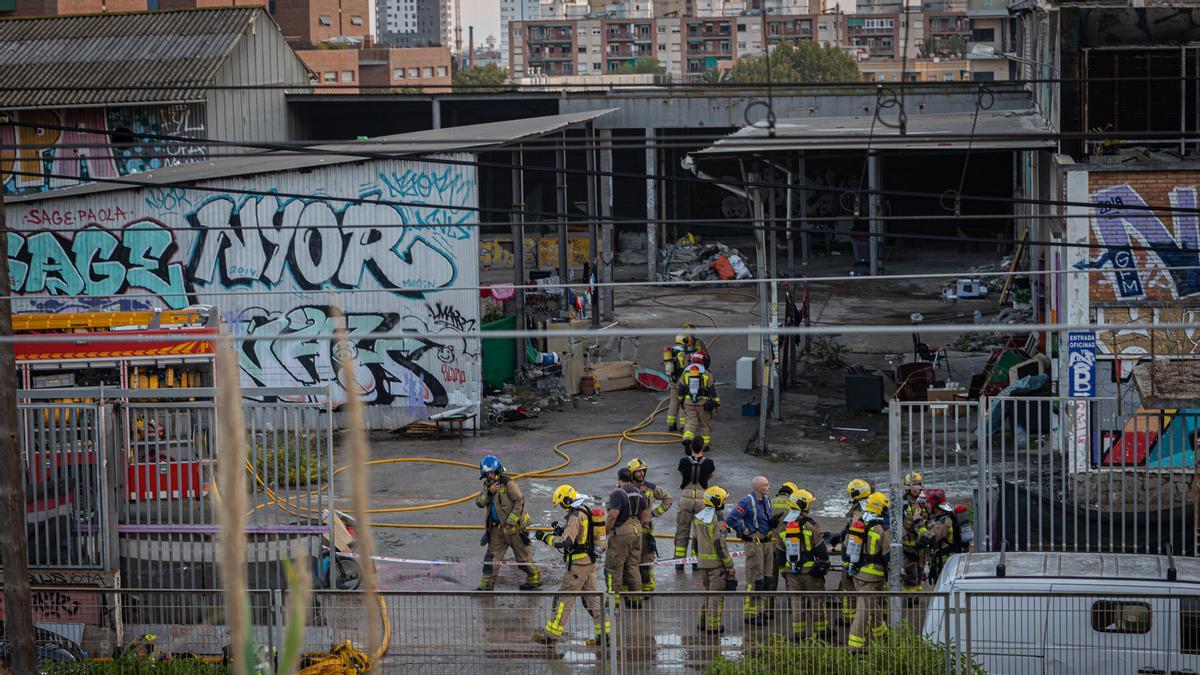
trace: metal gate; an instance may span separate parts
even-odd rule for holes
[[[910,471],[922,472],[926,486],[944,488],[950,501],[968,505],[976,536],[975,547],[980,550],[1076,551],[1192,554],[1195,549],[1195,522],[1192,496],[1200,413],[1170,410],[1117,414],[1108,399],[1077,399],[1053,397],[999,397],[959,402],[891,402],[890,451],[893,499],[902,500],[902,478]]]
[[[56,481],[29,482],[32,504],[62,505],[70,513],[65,524],[50,526],[30,516],[31,566],[120,567],[123,585],[144,588],[220,589],[216,553],[217,517],[212,492],[222,442],[217,436],[215,391],[209,389],[86,390],[20,391],[23,439],[31,478],[39,476],[39,467],[56,467]],[[329,512],[332,506],[332,409],[325,388],[245,389],[243,405],[247,424],[249,493],[247,564],[250,588],[283,588],[281,561],[291,557],[297,540],[314,561],[323,556],[322,538],[330,532]],[[62,404],[63,399],[95,401],[88,404]]]

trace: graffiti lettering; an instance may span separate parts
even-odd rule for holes
[[[452,167],[448,167],[439,171],[420,171],[408,170],[401,172],[380,173],[379,178],[387,190],[389,200],[402,200],[411,202],[416,199],[430,200],[426,203],[456,207],[468,205],[475,190],[474,182]],[[404,224],[440,226],[432,229],[441,235],[456,240],[467,240],[470,236],[470,230],[462,225],[473,217],[473,211],[455,208],[428,208],[422,201],[395,207]]]
[[[1195,187],[1175,187],[1168,195],[1171,205],[1180,210],[1173,212],[1174,234],[1148,206],[1140,194],[1131,185],[1123,184],[1102,189],[1092,194],[1092,201],[1095,205],[1092,226],[1095,239],[1107,248],[1098,259],[1076,264],[1078,269],[1100,269],[1111,266],[1113,272],[1115,297],[1124,300],[1147,298],[1147,277],[1163,274],[1174,298],[1184,298],[1200,295],[1200,239],[1196,212],[1197,192]],[[1143,254],[1132,249],[1134,240],[1153,249]],[[1138,270],[1138,266],[1163,269]]]
[[[473,330],[476,323],[474,319],[468,319],[455,307],[438,302],[431,306],[427,304],[426,307],[433,325],[440,329],[450,329],[460,332]]]
[[[44,618],[57,619],[68,619],[76,617],[79,613],[81,606],[79,602],[68,594],[55,591],[37,591],[32,594],[32,605],[34,615]]]
[[[441,366],[441,371],[444,381],[448,383],[466,383],[467,381],[465,372],[461,369],[443,363]]]
[[[380,287],[403,293],[449,287],[457,276],[454,258],[441,246],[409,228],[358,224],[395,222],[395,211],[390,206],[370,203],[347,204],[335,210],[328,201],[282,198],[277,195],[234,197],[223,195],[206,199],[185,216],[190,225],[200,232],[187,273],[196,285],[250,286],[257,284],[276,286],[288,272],[302,290],[315,290],[323,287],[360,288],[365,269]],[[419,263],[422,273],[415,276],[412,266]]]
[[[184,206],[191,206],[192,202],[185,189],[172,187],[173,188],[152,188],[149,195],[143,201],[149,208],[165,212],[173,212]]]
[[[243,343],[241,357],[243,371],[259,386],[312,386],[332,381],[340,383],[338,363],[330,340],[319,338],[334,334],[335,324],[329,306],[307,305],[279,313],[255,307],[244,311],[239,319],[241,331],[249,335],[312,335],[313,340],[259,341]],[[448,401],[445,388],[438,378],[416,363],[427,353],[434,352],[440,360],[454,360],[455,347],[420,338],[354,339],[355,334],[388,332],[400,325],[400,315],[393,313],[349,313],[346,318],[350,347],[359,367],[356,376],[364,401],[370,404],[385,405],[407,398],[410,405],[445,406]]]
[[[172,233],[161,223],[148,217],[131,223],[118,233],[108,230],[90,227],[74,233],[39,232],[31,234],[9,231],[7,237],[9,270],[12,290],[23,293],[44,293],[54,295],[84,295],[105,297],[134,290],[158,294],[169,307],[180,308],[188,304],[182,265],[170,262],[176,249]]]
[[[107,109],[33,110],[14,113],[14,124],[0,126],[0,146],[19,147],[16,151],[0,150],[0,183],[11,193],[39,192],[78,184],[101,178],[111,178],[205,158],[207,146],[156,137],[161,136],[205,137],[204,108],[197,104],[142,107],[120,107]]]

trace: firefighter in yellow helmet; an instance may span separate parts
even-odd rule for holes
[[[694,522],[698,560],[705,591],[737,591],[737,583],[734,565],[725,540],[727,529],[723,512],[728,493],[723,488],[714,485],[706,489],[703,496],[704,507],[695,515]],[[711,633],[719,633],[725,631],[721,621],[724,604],[724,596],[707,596],[702,606],[700,617],[700,630]]]
[[[684,414],[684,430],[682,440],[685,450],[698,442],[708,451],[711,447],[711,423],[712,415],[720,407],[720,400],[715,384],[715,379],[700,362],[702,358],[694,354],[692,363],[685,372],[676,389],[676,394],[681,404]]]
[[[847,571],[849,567],[845,542],[851,525],[862,517],[865,500],[873,491],[869,483],[865,480],[856,478],[848,482],[846,489],[849,499],[844,528],[836,540],[841,543],[841,555],[843,563],[843,570],[839,584],[838,591],[855,591],[854,577]],[[852,596],[842,594],[841,601],[841,610],[843,621],[853,621],[855,614],[855,603]]]
[[[562,552],[567,569],[560,587],[562,594],[553,598],[551,615],[544,628],[533,635],[535,641],[545,644],[553,644],[563,636],[577,593],[599,592],[596,574],[596,563],[598,556],[598,529],[590,511],[586,506],[588,498],[580,494],[570,485],[564,484],[557,487],[552,496],[552,504],[565,510],[567,514],[564,524],[554,528],[553,532],[536,532],[536,539]],[[609,621],[602,616],[599,598],[594,595],[583,596],[583,603],[594,624],[593,644],[599,644],[610,632]]]
[[[884,523],[890,504],[888,497],[880,492],[874,492],[866,500],[862,517],[863,531],[859,537],[851,535],[848,542],[850,570],[853,574],[856,591],[879,593],[885,589],[891,539],[890,534]],[[858,595],[855,616],[850,628],[847,640],[848,647],[853,650],[864,650],[868,637],[879,639],[885,635],[888,627],[884,615],[885,602],[881,595]]]
[[[660,485],[647,481],[646,477],[649,467],[647,463],[638,458],[634,458],[626,466],[630,473],[633,485],[639,489],[650,505],[651,517],[661,516],[669,510],[673,503],[673,497]],[[642,591],[651,592],[656,588],[653,565],[646,563],[653,563],[658,553],[656,542],[653,532],[653,519],[643,529],[643,542],[639,568],[642,581]]]
[[[829,567],[829,555],[819,526],[808,513],[816,499],[813,494],[806,490],[797,488],[788,496],[788,510],[784,512],[779,533],[775,541],[777,549],[782,552],[783,562],[781,569],[788,591],[806,591],[813,592],[825,590],[825,575]],[[797,641],[804,639],[809,629],[816,635],[824,634],[829,630],[823,603],[813,596],[794,597],[790,599],[791,611],[791,630],[793,639]]]
[[[682,334],[676,336],[674,345],[663,349],[663,371],[669,383],[668,394],[668,409],[666,419],[668,427],[667,432],[675,432],[679,430],[681,421],[679,417],[680,401],[676,393],[676,389],[688,365],[688,357],[685,345],[686,337]]]
[[[777,540],[782,529],[782,515],[788,513],[790,496],[801,489],[794,482],[784,482],[771,500],[772,520],[772,529],[770,536],[772,543]],[[763,590],[774,591],[778,590],[779,574],[784,562],[782,551],[776,547],[769,571],[763,582]],[[774,595],[769,595],[764,598],[765,610],[772,610],[774,606]]]
[[[903,534],[903,560],[902,589],[908,591],[918,591],[923,589],[922,584],[928,556],[927,550],[918,546],[918,542],[922,535],[926,531],[929,513],[923,491],[923,475],[916,471],[911,471],[904,476],[903,481],[904,490],[903,495],[904,503],[902,516]]]
[[[708,351],[707,346],[704,341],[696,337],[689,332],[684,335],[686,349],[689,355],[699,352],[707,355]],[[682,325],[683,330],[690,331],[697,327],[691,322],[684,322]],[[706,368],[710,365],[706,362],[704,364]]]

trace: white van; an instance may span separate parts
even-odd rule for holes
[[[954,652],[967,656],[991,674],[1079,674],[1126,673],[1142,675],[1200,675],[1200,559],[1150,555],[1081,553],[969,553],[950,557],[934,590],[950,596],[931,599],[923,626],[923,635],[935,642],[948,642]]]

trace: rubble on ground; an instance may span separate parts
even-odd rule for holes
[[[720,243],[704,243],[689,235],[672,245],[664,248],[660,253],[662,268],[667,273],[659,275],[661,281],[712,281],[717,282],[751,277],[752,273],[747,259],[739,250]]]
[[[620,232],[617,256],[618,265],[642,265],[647,263],[647,235],[643,232]]]

